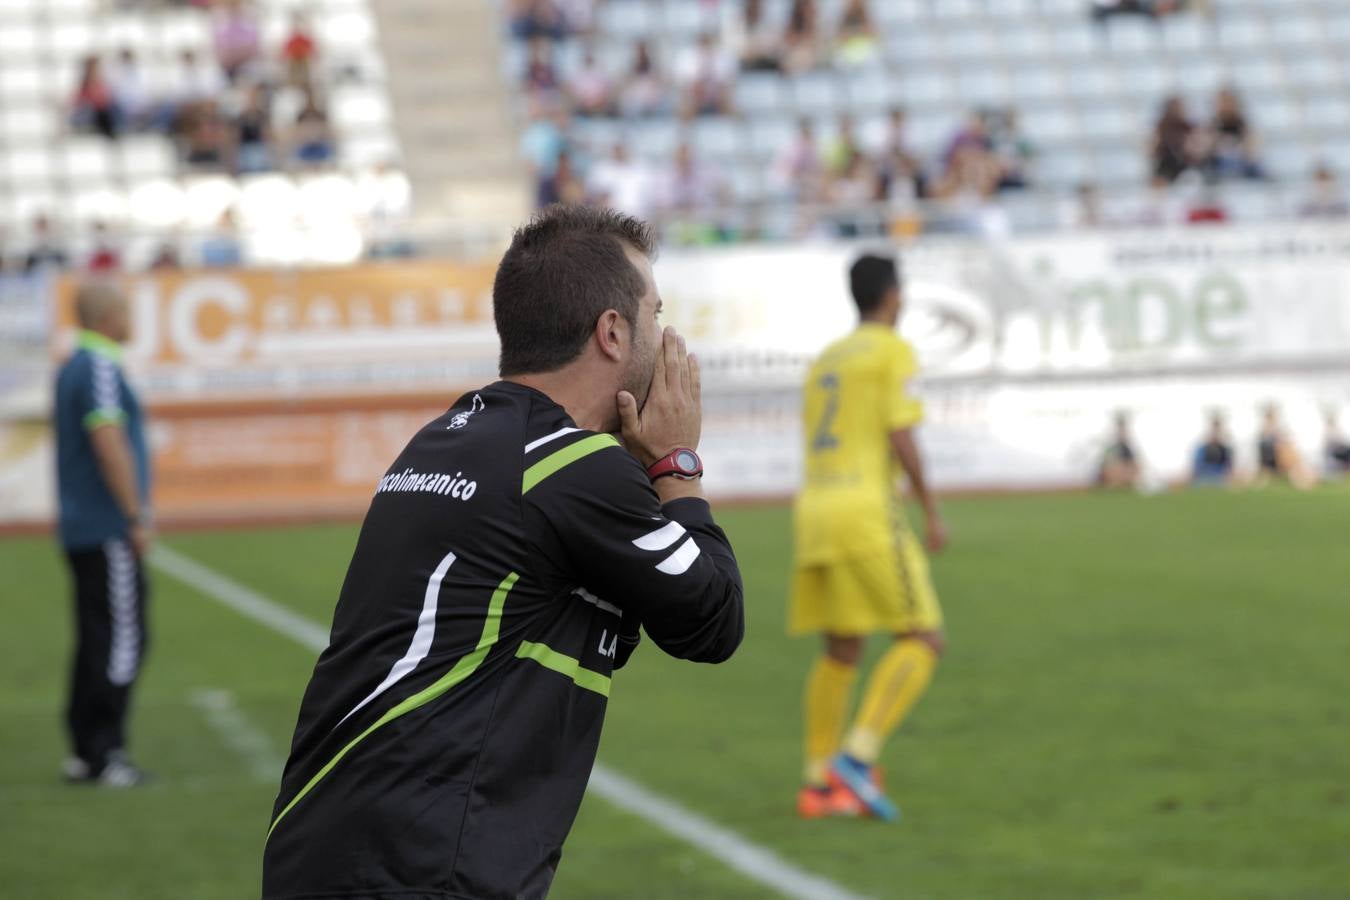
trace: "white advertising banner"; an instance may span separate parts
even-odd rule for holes
[[[1138,449],[1152,479],[1184,477],[1209,411],[1224,411],[1242,463],[1253,457],[1259,406],[1277,402],[1296,442],[1317,462],[1325,413],[1343,408],[1350,399],[1350,227],[1294,226],[1274,228],[1087,233],[986,243],[966,240],[922,241],[903,251],[906,307],[900,330],[915,343],[924,370],[918,387],[930,414],[922,433],[939,486],[967,490],[1085,485],[1094,473],[1116,412],[1129,412]],[[845,270],[860,248],[823,244],[668,253],[656,269],[671,321],[689,334],[710,368],[708,455],[713,464],[709,486],[740,495],[790,493],[801,469],[796,394],[808,359],[855,324]]]
[[[1184,476],[1210,411],[1225,412],[1241,465],[1252,466],[1259,408],[1276,402],[1295,441],[1316,466],[1329,410],[1350,427],[1350,226],[1295,225],[1071,234],[987,242],[964,239],[921,240],[902,249],[906,304],[900,330],[915,343],[923,369],[916,387],[928,409],[921,435],[939,488],[1019,490],[1090,483],[1117,412],[1129,412],[1137,449],[1156,484]],[[199,272],[129,278],[139,330],[128,365],[158,414],[161,435],[219,426],[222,416],[243,435],[252,416],[276,432],[296,400],[320,403],[306,433],[333,434],[354,408],[369,418],[382,407],[431,409],[446,395],[491,378],[497,351],[487,296],[493,267],[421,263],[310,271]],[[862,247],[825,243],[667,251],[655,268],[670,322],[686,334],[705,365],[705,452],[710,493],[723,497],[786,497],[796,488],[801,466],[799,388],[811,357],[855,325],[845,269]],[[0,383],[0,520],[49,516],[53,493],[41,402],[51,371],[34,367],[39,344],[32,323],[69,322],[67,303],[25,301],[7,292]],[[185,464],[187,441],[156,443],[164,474],[178,464],[185,483],[214,483]],[[320,507],[327,482],[318,479],[306,495],[294,497],[298,515]],[[368,476],[342,469],[342,485],[374,484],[383,465],[371,458]],[[248,480],[235,473],[227,480],[241,495]],[[188,412],[211,420],[193,425]]]

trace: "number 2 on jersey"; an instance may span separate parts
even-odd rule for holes
[[[826,392],[826,402],[815,431],[812,446],[813,451],[823,451],[838,447],[839,441],[833,430],[839,407],[839,379],[835,373],[825,373],[817,382],[818,386]]]

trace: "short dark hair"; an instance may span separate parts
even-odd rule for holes
[[[496,271],[493,287],[494,319],[501,343],[500,372],[502,376],[556,371],[580,355],[601,314],[613,308],[636,327],[639,301],[646,288],[644,279],[623,251],[627,244],[652,259],[656,251],[652,227],[639,219],[607,209],[570,205],[553,205],[536,214],[530,222],[517,230]]]
[[[899,271],[896,259],[892,256],[885,256],[874,254],[864,254],[855,261],[849,271],[851,293],[860,313],[867,314],[878,308],[886,294],[892,289],[899,287]]]

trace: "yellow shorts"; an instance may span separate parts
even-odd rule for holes
[[[913,533],[904,528],[897,530],[893,549],[873,554],[799,566],[795,570],[792,583],[788,629],[791,634],[823,632],[844,635],[859,635],[879,632],[898,633],[940,630],[943,622],[941,609],[931,579],[926,554]]]

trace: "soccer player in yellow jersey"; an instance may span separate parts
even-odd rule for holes
[[[828,347],[811,368],[804,391],[805,481],[794,509],[795,566],[791,591],[789,630],[794,633],[822,633],[825,644],[808,677],[804,694],[806,766],[798,813],[806,818],[867,814],[883,819],[898,818],[898,808],[883,793],[875,766],[885,740],[898,727],[926,689],[944,647],[941,614],[922,544],[906,522],[898,490],[902,470],[924,514],[927,550],[937,552],[946,544],[946,529],[928,487],[914,433],[924,411],[908,386],[917,369],[913,348],[895,332],[901,308],[901,287],[895,259],[865,254],[850,269],[851,290],[862,319],[857,329]],[[869,677],[855,721],[844,735],[850,699],[866,637],[882,631],[895,639]]]

